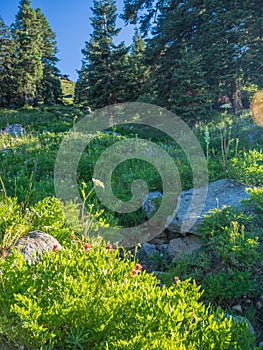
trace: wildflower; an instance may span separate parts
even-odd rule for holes
[[[85,244],[83,246],[86,251],[90,251],[91,249],[91,245],[87,243],[83,243]]]
[[[178,165],[181,165],[181,161],[179,159],[177,162]]]
[[[97,179],[93,178],[92,179],[92,180],[94,184],[94,186],[100,187],[104,189],[105,187],[103,182]]]
[[[135,267],[135,268],[137,271],[141,271],[142,269],[142,265],[138,263],[137,263]]]
[[[53,251],[57,251],[58,249],[58,245],[56,244],[54,244],[52,250]]]
[[[134,266],[136,267],[132,269],[131,272],[132,275],[137,275],[141,272],[142,268],[143,268],[141,264],[138,263]]]
[[[174,279],[176,284],[179,284],[181,281],[178,276],[175,276]]]
[[[106,246],[107,252],[113,252],[114,250],[113,246],[111,245],[113,244],[108,243]]]
[[[73,234],[70,234],[70,238],[73,239],[75,239],[75,234],[71,233]]]

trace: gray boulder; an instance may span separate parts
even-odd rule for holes
[[[147,197],[148,198],[144,198],[144,200],[142,204],[142,208],[145,212],[147,218],[150,218],[152,214],[153,214],[156,209],[155,205],[153,201],[155,199],[160,198],[162,197],[162,193],[161,193],[157,191],[153,192],[150,192]]]
[[[202,245],[201,238],[196,235],[188,235],[190,236],[185,236],[187,237],[173,239],[169,242],[167,250],[168,256],[174,263],[180,256],[185,255],[191,255],[195,250],[200,249]]]
[[[237,208],[241,208],[241,201],[250,197],[248,192],[246,190],[246,186],[234,180],[222,179],[209,183],[208,186],[204,186],[197,188],[181,192],[179,205],[175,212],[173,218],[170,219],[166,229],[171,231],[183,233],[190,233],[199,234],[197,225],[201,224],[205,214],[208,214],[213,209],[217,208],[221,209],[225,206],[231,206]],[[201,199],[206,190],[207,194],[204,204],[202,200],[198,201],[199,196]],[[195,205],[193,206],[191,202],[194,198]]]
[[[0,133],[3,134],[8,134],[15,137],[20,137],[24,135],[25,134],[25,130],[21,124],[12,124],[0,129]]]
[[[18,240],[12,248],[7,252],[10,254],[14,248],[19,250],[23,256],[25,260],[31,263],[36,262],[40,258],[45,251],[49,252],[49,251],[62,249],[62,247],[56,239],[50,235],[38,230],[30,232],[25,235]]]

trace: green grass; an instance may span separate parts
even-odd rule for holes
[[[67,105],[71,105],[73,104],[74,96],[75,86],[75,82],[70,81],[66,80],[61,80],[61,84],[63,99],[63,103]]]
[[[16,122],[22,124],[26,130],[26,135],[20,138],[7,135],[0,135],[1,216],[0,221],[1,238],[0,247],[2,254],[22,235],[30,229],[41,229],[55,236],[65,246],[72,250],[72,241],[69,237],[72,233],[82,240],[83,228],[79,222],[80,208],[69,202],[66,210],[54,197],[54,166],[61,141],[69,130],[74,133],[74,116],[79,120],[85,116],[85,111],[73,105],[62,105],[49,107],[24,108],[20,110],[0,110],[0,128]],[[258,339],[262,340],[262,325],[255,304],[263,290],[262,283],[262,249],[263,235],[261,215],[262,207],[262,190],[252,194],[253,200],[246,205],[256,211],[256,216],[252,218],[233,213],[226,210],[206,219],[203,226],[204,246],[201,251],[183,259],[174,266],[169,261],[160,261],[163,279],[167,285],[174,285],[174,275],[179,275],[181,279],[194,278],[205,290],[202,299],[207,305],[211,303],[215,308],[219,306],[230,312],[233,305],[239,303],[243,304],[244,294],[251,299],[250,309],[245,307],[242,315],[247,316],[257,331]],[[207,124],[201,123],[194,131],[208,157],[209,177],[210,181],[229,176],[249,185],[261,185],[262,155],[257,138],[250,144],[248,138],[252,128],[249,116],[237,117],[224,115],[218,124],[211,122]],[[185,154],[175,142],[156,130],[152,130],[147,127],[134,125],[132,130],[124,125],[114,128],[121,136],[99,132],[84,151],[78,164],[77,179],[80,195],[83,183],[87,184],[86,193],[91,189],[94,166],[105,150],[116,143],[132,138],[144,138],[155,143],[168,153],[177,166],[183,189],[192,188],[192,172]],[[147,182],[150,191],[162,191],[162,183],[159,172],[150,164],[140,159],[130,159],[119,164],[112,173],[111,184],[114,195],[122,201],[130,200],[132,195],[131,186],[134,180],[141,179]],[[91,225],[89,233],[99,234],[100,227],[107,226],[118,227],[122,226],[127,227],[135,226],[145,221],[145,213],[140,209],[135,212],[124,214],[116,213],[101,204],[93,191],[87,202],[87,209],[101,221],[99,225]],[[127,339],[112,339],[112,343],[124,349],[132,349],[143,343],[143,338],[128,345]],[[72,341],[77,337],[75,325],[70,325],[65,336]],[[24,312],[20,314],[21,308],[14,320],[15,324],[26,322]],[[64,210],[70,211],[75,227],[67,221]],[[38,345],[39,340],[34,338],[30,332],[31,341]],[[210,139],[209,144],[205,136],[205,129],[209,132]],[[25,340],[30,329],[24,328]],[[2,328],[0,319],[0,332],[7,337]],[[120,278],[126,278],[124,268]],[[52,272],[52,259],[48,263]],[[70,86],[65,86],[66,91],[70,91]],[[43,325],[38,323],[38,332]],[[80,254],[71,252],[72,256]],[[21,296],[27,294],[25,289]]]

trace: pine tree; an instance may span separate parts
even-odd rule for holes
[[[42,39],[36,12],[35,10],[31,8],[31,0],[21,0],[18,13],[17,12],[15,23],[13,27],[13,33],[16,49],[16,55],[17,59],[15,68],[19,99],[16,101],[18,105],[25,105],[23,104],[34,105],[38,100],[38,85],[43,77],[43,69],[41,45]]]
[[[180,58],[175,61],[176,65],[173,71],[171,80],[173,85],[168,100],[169,108],[174,112],[184,119],[193,122],[197,122],[197,120],[208,115],[208,112],[211,105],[211,96],[208,91],[208,84],[206,83],[205,74],[202,69],[201,58],[197,56],[193,49],[189,48],[185,44],[180,51]]]
[[[75,85],[74,98],[74,102],[83,106],[89,107],[89,102],[91,102],[87,100],[88,96],[88,91],[89,87],[88,82],[88,77],[86,64],[83,60],[82,62],[82,66],[80,70],[78,72],[79,77]]]
[[[246,87],[255,84],[261,89],[263,82],[263,67],[261,58],[263,54],[263,30],[262,3],[255,0],[244,0],[240,1],[232,0],[211,0],[207,1],[193,0],[180,1],[174,0],[160,0],[156,2],[145,0],[124,0],[124,17],[127,22],[135,23],[140,22],[142,33],[147,34],[150,28],[151,35],[146,50],[147,59],[151,66],[151,74],[152,84],[156,89],[161,104],[166,106],[173,83],[173,69],[181,51],[183,45],[188,45],[201,60],[199,66],[205,75],[205,83],[207,82],[214,101],[214,107],[218,107],[218,100],[223,97],[232,102],[233,110],[237,111],[243,108],[246,97]]]
[[[84,57],[82,63],[82,67],[79,73],[79,78],[76,85],[76,101],[84,102],[93,108],[98,108],[117,103],[122,102],[125,96],[125,85],[126,81],[125,74],[127,63],[127,49],[123,43],[116,45],[114,43],[114,38],[119,34],[120,30],[116,28],[116,6],[114,0],[106,0],[100,1],[94,0],[94,5],[92,9],[93,15],[91,19],[93,30],[90,41],[85,43],[85,47],[82,51]]]
[[[56,56],[57,52],[56,41],[56,37],[51,28],[46,18],[39,8],[36,12],[39,28],[41,32],[41,42],[40,46],[41,50],[41,58],[43,69],[43,76],[38,86],[39,91],[39,95],[40,95],[45,104],[54,104],[59,102],[62,96],[61,86],[59,78],[59,71],[56,66],[58,59]]]
[[[14,70],[15,52],[15,48],[14,43],[11,36],[11,32],[9,27],[5,25],[3,20],[0,16],[0,107],[13,107],[12,103],[15,96],[17,92],[14,77]]]
[[[144,61],[145,55],[145,43],[137,28],[133,37],[131,49],[128,60],[127,81],[126,85],[125,100],[133,102],[137,100],[139,96],[145,92],[145,86],[147,79],[149,75],[149,69]]]

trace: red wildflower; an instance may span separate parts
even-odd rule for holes
[[[137,263],[135,267],[135,268],[137,271],[141,271],[143,267],[142,266],[141,264]]]
[[[137,271],[135,268],[131,270],[131,274],[134,275],[136,275],[138,273],[138,269]]]
[[[91,245],[87,243],[83,243],[85,244],[83,246],[86,251],[90,251],[91,249]]]
[[[54,244],[52,250],[53,251],[57,251],[58,249],[58,245],[56,244]]]
[[[108,243],[106,246],[107,251],[108,250],[112,250],[113,248],[112,244]]]
[[[180,278],[176,276],[174,277],[175,283],[180,283],[182,281],[179,279]]]
[[[177,164],[180,165],[181,163],[180,159],[179,161],[178,159]]]
[[[70,236],[71,239],[75,239],[75,234],[72,233]]]

